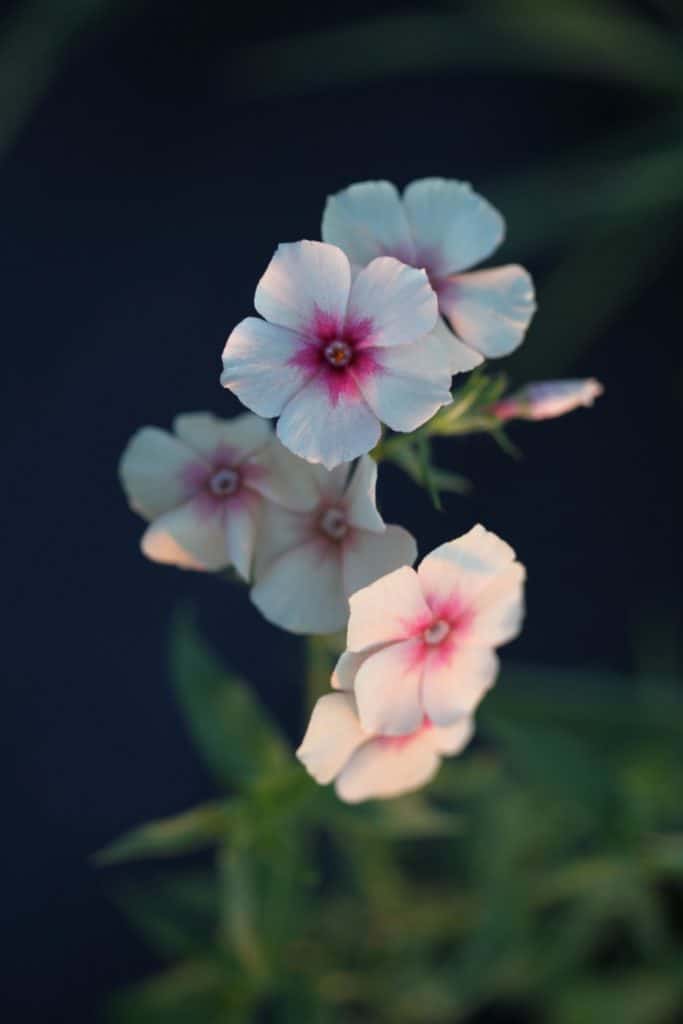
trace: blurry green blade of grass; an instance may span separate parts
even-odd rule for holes
[[[17,5],[15,10],[0,23],[0,158],[9,149],[17,135],[61,69],[70,49],[87,31],[100,30],[111,25],[114,19],[126,14],[132,14],[142,6],[142,0],[30,0]]]
[[[516,381],[566,375],[576,363],[577,358],[626,312],[656,279],[672,248],[683,230],[683,226],[674,219],[659,217],[588,234],[581,244],[575,244],[550,275],[541,280],[539,288],[539,308],[525,344],[510,358],[507,367],[511,378]]]
[[[477,70],[590,78],[623,84],[657,93],[683,95],[683,63],[677,42],[646,18],[639,17],[621,7],[557,0],[552,4],[537,2],[516,4],[481,2],[473,11],[458,13],[395,13],[318,31],[299,33],[241,48],[229,56],[228,86],[233,97],[300,94],[338,85],[354,86],[396,75]]]
[[[660,1024],[664,1021],[672,1020],[680,1006],[683,973],[680,960],[661,964],[651,970],[633,969],[607,977],[573,979],[564,991],[560,991],[553,1003],[553,1021],[557,1024],[645,1024]]]
[[[244,994],[244,982],[236,970],[228,971],[225,965],[206,960],[188,960],[143,982],[112,998],[105,1019],[110,1024],[157,1024],[160,1020],[167,1024],[223,1024],[227,1020],[238,1022],[253,1019],[244,1006],[249,1000]]]

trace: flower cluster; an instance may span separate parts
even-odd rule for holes
[[[250,586],[251,600],[269,621],[296,634],[336,633],[348,627],[347,642],[331,681],[337,691],[319,699],[298,756],[318,782],[336,781],[338,795],[350,801],[394,795],[422,784],[434,773],[442,755],[460,752],[473,733],[472,714],[497,674],[496,648],[517,634],[521,622],[523,571],[509,545],[479,526],[429,555],[413,570],[418,547],[403,527],[385,524],[376,507],[377,458],[387,449],[383,428],[409,435],[433,419],[442,425],[462,414],[463,403],[452,405],[452,377],[514,350],[522,342],[535,310],[534,289],[527,271],[516,265],[473,271],[502,241],[505,225],[499,212],[465,183],[430,177],[410,184],[402,194],[383,181],[355,184],[328,199],[322,219],[322,240],[280,244],[257,286],[254,301],[259,317],[247,317],[233,329],[224,347],[221,381],[250,411],[227,421],[205,412],[177,416],[171,432],[148,426],[135,433],[121,458],[120,477],[131,506],[148,521],[141,548],[150,559],[189,569],[219,571],[232,567]],[[555,415],[596,395],[565,389],[527,392],[497,402],[484,422]]]

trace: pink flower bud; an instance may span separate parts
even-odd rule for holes
[[[501,400],[491,407],[491,412],[499,419],[505,421],[512,419],[542,420],[561,416],[578,408],[592,406],[595,399],[605,391],[603,385],[594,378],[585,379],[549,381],[530,383],[516,393]]]

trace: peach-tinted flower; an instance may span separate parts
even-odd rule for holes
[[[349,611],[348,598],[355,591],[400,566],[412,564],[418,552],[411,533],[399,526],[386,525],[377,510],[375,500],[377,465],[369,456],[362,456],[349,479],[350,466],[344,465],[332,471],[300,462],[304,471],[298,494],[301,506],[297,511],[271,504],[265,511],[255,559],[252,601],[270,621],[283,628],[298,633],[332,633],[346,628]]]
[[[178,415],[173,424],[174,434],[155,427],[143,427],[132,437],[122,456],[119,469],[121,481],[131,507],[150,523],[141,540],[142,552],[155,561],[198,570],[219,570],[233,565],[243,578],[249,579],[259,518],[266,498],[295,504],[300,498],[299,463],[276,443],[269,423],[249,413],[224,421],[206,412]]]
[[[393,256],[408,265],[425,269],[438,298],[440,311],[450,325],[450,330],[440,321],[436,333],[449,360],[452,374],[471,369],[486,358],[502,357],[520,346],[535,310],[534,287],[528,272],[516,264],[473,272],[469,269],[489,257],[503,240],[505,224],[499,212],[465,182],[428,177],[409,184],[402,197],[394,185],[386,181],[369,181],[355,184],[328,198],[322,221],[322,238],[344,249],[352,263],[362,266],[379,256]]]
[[[222,384],[234,392],[246,406],[263,417],[278,417],[277,436],[295,454],[331,469],[370,451],[379,440],[382,422],[397,431],[410,432],[427,420],[442,406],[450,402],[450,376],[439,343],[427,337],[438,319],[437,300],[425,274],[388,257],[375,259],[353,279],[349,260],[339,247],[318,242],[306,241],[280,245],[257,287],[254,302],[263,319],[249,317],[238,324],[229,337],[223,353]]]
[[[406,567],[395,570],[351,596],[347,648],[339,660],[331,685],[355,693],[361,722],[366,732],[397,736],[413,733],[426,717],[440,728],[453,724],[464,714],[471,713],[495,680],[499,664],[494,649],[518,635],[522,618],[524,569],[515,559],[513,548],[478,524],[462,537],[441,546],[424,558],[416,570]]]
[[[344,802],[355,803],[368,799],[394,797],[420,788],[433,777],[443,756],[452,756],[460,753],[471,739],[473,732],[473,720],[466,714],[446,728],[436,727],[426,719],[410,734],[398,737],[378,735],[366,732],[360,723],[354,697],[349,693],[332,693],[321,697],[315,705],[305,736],[297,752],[298,758],[317,782],[326,784],[334,780],[337,794]]]

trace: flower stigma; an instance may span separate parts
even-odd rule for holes
[[[336,541],[340,541],[347,535],[349,527],[345,515],[340,509],[332,507],[325,510],[319,521],[319,525],[322,532],[330,539]]]
[[[236,470],[226,467],[222,467],[215,472],[211,477],[209,481],[209,488],[213,495],[217,497],[228,497],[236,493],[240,485],[240,475]]]
[[[353,353],[352,348],[347,342],[337,339],[326,345],[323,351],[324,356],[328,363],[334,368],[340,369],[348,366],[351,361]]]
[[[441,643],[451,630],[450,624],[443,620],[438,620],[423,631],[423,640],[429,645],[435,646]]]

